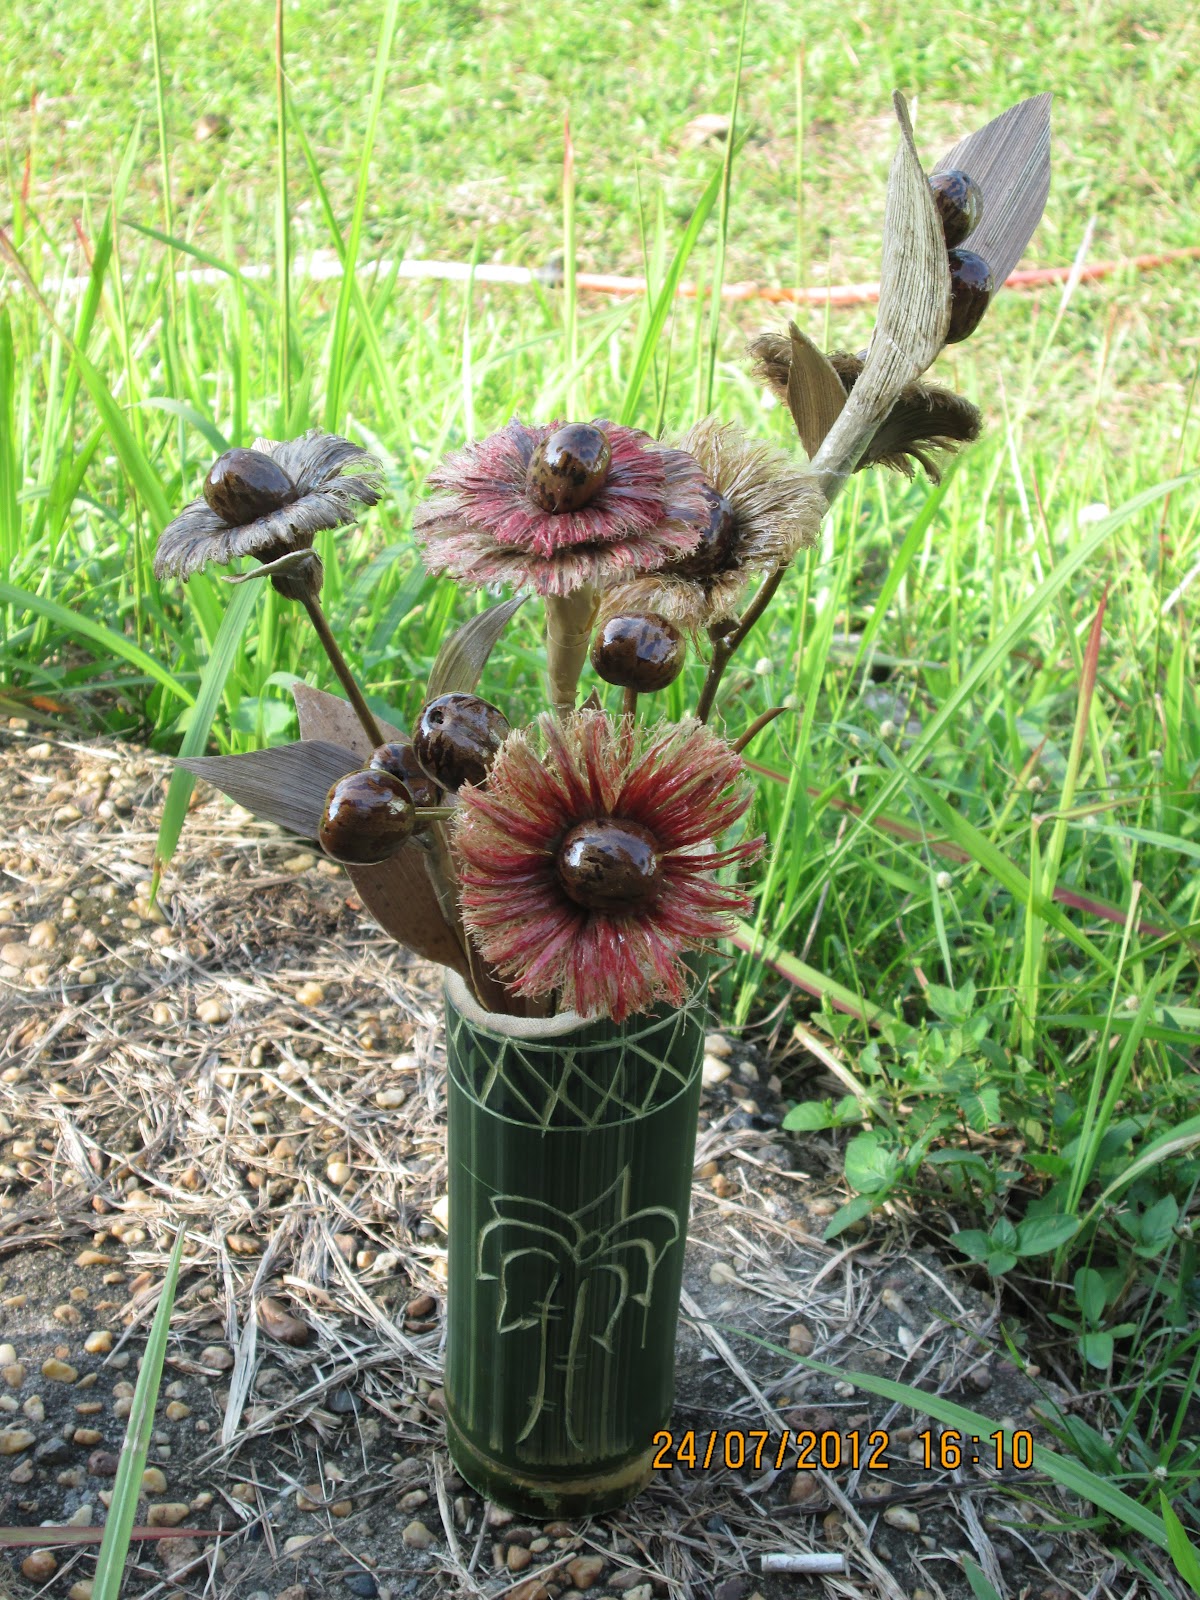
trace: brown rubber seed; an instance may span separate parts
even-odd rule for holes
[[[293,502],[299,494],[290,476],[270,456],[253,449],[235,448],[221,455],[210,469],[203,487],[203,496],[210,508],[229,525],[241,526]]]
[[[589,656],[596,672],[606,682],[641,693],[651,693],[663,689],[677,678],[684,664],[686,650],[680,633],[667,619],[656,613],[611,616],[595,634]]]
[[[412,798],[402,781],[383,770],[364,769],[339,779],[329,791],[319,829],[319,840],[326,853],[337,860],[356,865],[380,862],[398,853],[414,832],[415,816]]]
[[[560,885],[571,900],[589,910],[617,917],[632,914],[652,905],[661,890],[663,873],[658,841],[650,830],[628,819],[598,818],[577,825],[565,835],[556,855],[556,872]]]
[[[936,208],[940,218],[947,248],[952,249],[961,244],[978,225],[983,216],[983,196],[978,184],[966,173],[958,169],[949,169],[932,175],[929,180]]]
[[[991,271],[982,257],[966,249],[951,249],[948,253],[951,284],[951,300],[950,321],[946,339],[947,344],[961,342],[975,330],[988,307],[993,287]]]
[[[568,424],[552,433],[534,452],[527,471],[526,492],[542,510],[552,513],[579,510],[593,499],[605,483],[611,462],[611,448],[603,430],[588,424]]]
[[[455,792],[465,783],[483,784],[500,747],[510,730],[507,720],[495,706],[472,694],[455,692],[436,697],[422,708],[413,737],[413,748],[421,768],[444,789]]]
[[[734,554],[737,533],[735,516],[730,502],[707,483],[702,490],[709,512],[708,519],[702,528],[700,541],[695,550],[664,568],[674,575],[686,578],[703,579],[736,566]]]
[[[370,768],[386,771],[401,781],[408,790],[415,806],[432,807],[442,804],[441,790],[419,766],[413,746],[406,742],[393,742],[378,747],[373,751],[369,764]]]

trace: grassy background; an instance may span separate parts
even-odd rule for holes
[[[1153,1506],[1164,1483],[1191,1523],[1200,1427],[1188,1404],[1197,1373],[1196,1078],[1200,730],[1195,613],[1199,497],[1192,481],[1160,487],[1197,464],[1195,266],[999,299],[977,336],[939,361],[937,375],[983,405],[988,432],[933,501],[927,485],[859,475],[727,682],[721,712],[733,732],[789,694],[798,708],[761,738],[762,818],[774,843],[758,914],[722,992],[735,1021],[796,993],[760,961],[764,943],[811,997],[792,1010],[852,1092],[800,1116],[818,1125],[867,1123],[847,1146],[848,1227],[880,1204],[917,1199],[928,1222],[1012,1288],[1009,1304],[1048,1311],[1027,1339],[1108,1398],[1070,1443],[1093,1468],[1125,1479]],[[387,462],[393,494],[354,534],[324,541],[329,612],[381,710],[410,716],[438,639],[474,602],[423,576],[407,535],[411,506],[444,449],[509,417],[618,412],[647,323],[644,302],[581,302],[574,368],[561,293],[360,279],[355,293],[295,276],[285,317],[276,273],[282,215],[294,249],[544,264],[562,256],[562,116],[569,111],[575,143],[579,266],[661,276],[724,146],[692,137],[689,122],[729,106],[739,14],[707,4],[585,3],[536,17],[517,4],[286,7],[290,174],[281,205],[271,12],[262,5],[175,5],[160,18],[157,55],[147,6],[37,4],[7,19],[0,55],[6,257],[0,290],[0,662],[8,705],[177,747],[233,593],[211,577],[160,591],[148,569],[157,533],[224,445],[322,424],[370,441]],[[1056,90],[1052,197],[1028,260],[1066,264],[1089,234],[1093,259],[1194,243],[1200,123],[1188,70],[1200,24],[1185,8],[1099,2],[1066,14],[1041,4],[753,6],[749,16],[724,275],[789,285],[874,277],[896,85],[917,101],[919,145],[930,159],[1020,94]],[[328,674],[284,602],[245,589],[246,629],[230,640],[217,747],[295,736],[286,685],[296,673],[329,687]],[[686,426],[706,381],[707,307],[680,300],[632,410],[635,421]],[[779,315],[745,303],[720,319],[716,406],[781,443],[789,429],[745,374],[743,338]],[[533,617],[521,615],[483,688],[516,716],[536,708],[540,649]],[[800,318],[828,346],[860,348],[872,322],[869,308]],[[708,282],[722,245],[713,214],[686,271]],[[227,268],[215,285],[175,283],[197,254]],[[673,715],[695,700],[698,668],[665,698]],[[227,119],[227,137],[195,140],[202,114]],[[91,273],[82,296],[58,280]]]

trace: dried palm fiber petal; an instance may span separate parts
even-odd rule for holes
[[[710,415],[697,423],[679,440],[679,447],[693,456],[702,468],[709,488],[710,516],[697,550],[652,572],[616,584],[602,595],[602,621],[625,611],[655,612],[693,633],[713,623],[736,615],[748,583],[789,564],[800,550],[814,545],[827,504],[817,483],[775,446],[749,438],[740,428]]]

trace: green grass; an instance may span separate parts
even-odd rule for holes
[[[157,533],[223,446],[322,424],[368,441],[386,461],[391,494],[355,533],[323,537],[327,610],[380,713],[410,718],[442,635],[478,603],[423,575],[408,534],[412,508],[444,450],[508,418],[606,414],[676,430],[693,420],[710,388],[720,413],[790,446],[787,419],[756,390],[741,361],[743,335],[777,320],[769,308],[672,299],[671,278],[823,282],[875,277],[894,85],[918,99],[917,139],[928,158],[1020,94],[1055,88],[1054,183],[1030,261],[1069,262],[1094,215],[1093,257],[1194,243],[1200,124],[1188,69],[1200,26],[1185,9],[1100,2],[1067,15],[1044,6],[748,8],[734,150],[686,139],[692,117],[732,107],[742,10],[613,0],[535,18],[520,6],[370,4],[336,15],[305,1],[285,11],[287,81],[277,93],[273,32],[261,7],[75,8],[71,21],[40,0],[13,17],[0,57],[0,126],[7,172],[0,306],[0,666],[3,701],[174,749],[200,744],[208,715],[221,750],[292,738],[291,676],[333,686],[295,612],[264,584],[233,591],[212,576],[160,590],[149,569]],[[1199,556],[1196,267],[999,299],[977,336],[939,361],[937,375],[983,405],[988,430],[941,489],[860,474],[727,675],[719,710],[732,733],[790,695],[795,708],[757,740],[762,821],[772,841],[759,899],[721,988],[731,1020],[761,1019],[782,1001],[855,1091],[814,1108],[811,1054],[787,1082],[808,1124],[847,1127],[848,1228],[886,1201],[917,1201],[926,1224],[1003,1284],[1018,1347],[1064,1364],[1104,1397],[1063,1424],[1065,1446],[1158,1517],[1164,1491],[1195,1535],[1200,1427],[1189,1400],[1197,1375],[1196,1129],[1200,908],[1200,712],[1195,614]],[[281,266],[318,248],[359,264],[413,255],[542,264],[575,241],[580,269],[645,272],[655,292],[644,302],[570,301],[562,292],[406,283],[387,271],[319,284]],[[523,609],[488,667],[483,691],[519,718],[538,708],[542,652],[534,607]],[[872,324],[867,308],[800,318],[826,346],[860,348]],[[203,111],[229,118],[229,138],[197,144],[190,129]],[[696,703],[699,665],[663,697],[672,716]],[[218,283],[175,282],[174,268],[217,263]],[[569,111],[575,164],[564,204],[563,117]],[[91,273],[86,293],[61,293],[59,275]]]

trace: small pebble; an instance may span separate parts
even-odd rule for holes
[[[566,1564],[566,1570],[578,1590],[588,1590],[598,1580],[605,1567],[605,1558],[597,1555],[584,1555]]]
[[[313,1541],[313,1535],[293,1535],[286,1540],[283,1548],[285,1554],[294,1554],[310,1545]]]
[[[507,1548],[506,1563],[508,1570],[512,1572],[518,1572],[523,1570],[531,1564],[533,1558],[529,1548],[513,1544]]]
[[[258,1302],[257,1308],[259,1325],[272,1337],[291,1346],[302,1347],[308,1344],[312,1336],[312,1330],[308,1324],[291,1313],[282,1301],[270,1296],[263,1296]]]
[[[918,1515],[907,1507],[899,1506],[892,1506],[884,1511],[884,1521],[892,1527],[905,1532],[914,1533],[919,1533],[921,1524]]]
[[[212,1345],[204,1348],[200,1353],[199,1362],[203,1367],[220,1371],[229,1371],[234,1365],[234,1357],[226,1346]]]
[[[166,1476],[159,1468],[151,1466],[144,1470],[141,1482],[143,1492],[148,1495],[155,1495],[164,1493],[168,1485]]]
[[[94,1446],[99,1444],[103,1436],[98,1429],[81,1427],[75,1429],[72,1435],[72,1440],[75,1444],[83,1446]]]
[[[53,1576],[57,1569],[57,1562],[53,1554],[48,1550],[34,1550],[22,1560],[21,1569],[24,1576],[32,1582],[43,1583]]]
[[[200,1002],[197,1008],[197,1016],[199,1020],[207,1024],[214,1025],[226,1022],[231,1018],[230,1008],[225,1002],[215,998],[210,998]]]
[[[91,1600],[93,1589],[93,1584],[91,1580],[80,1580],[73,1584],[68,1591],[68,1600]]]
[[[111,1351],[113,1344],[113,1335],[107,1330],[101,1329],[90,1333],[84,1341],[84,1350],[90,1354],[106,1354]]]
[[[360,1600],[373,1600],[379,1593],[378,1586],[373,1576],[366,1572],[356,1572],[349,1575],[344,1579],[345,1587],[354,1595],[360,1597]]]
[[[402,1540],[407,1547],[415,1549],[427,1549],[433,1542],[433,1535],[423,1522],[414,1519],[403,1529]]]
[[[25,1450],[36,1443],[36,1436],[28,1430],[23,1428],[0,1429],[0,1456],[15,1455]]]
[[[729,1078],[731,1071],[728,1063],[715,1056],[705,1055],[702,1064],[702,1084],[708,1088],[714,1088]]]
[[[326,1170],[329,1181],[336,1187],[342,1187],[348,1182],[352,1175],[352,1166],[343,1160],[334,1160],[329,1163]]]
[[[298,1003],[307,1008],[313,1008],[322,1004],[325,998],[325,991],[321,985],[313,981],[307,981],[299,986],[296,991],[295,996]]]
[[[51,1357],[43,1363],[41,1369],[42,1376],[51,1381],[71,1384],[77,1381],[78,1373],[74,1367],[59,1359]]]
[[[737,1275],[733,1267],[725,1262],[717,1261],[710,1267],[708,1275],[711,1283],[717,1286],[737,1283]]]
[[[17,1363],[17,1353],[15,1347],[10,1343],[4,1343],[0,1345],[0,1368],[4,1368]]]
[[[182,1502],[164,1502],[150,1506],[147,1515],[147,1525],[153,1527],[175,1527],[184,1521],[190,1513],[189,1505]]]
[[[814,1336],[809,1328],[800,1322],[789,1327],[788,1340],[788,1349],[793,1353],[807,1357],[811,1354],[815,1346]]]
[[[45,1417],[45,1410],[44,1403],[40,1395],[34,1395],[25,1400],[21,1408],[24,1415],[36,1425],[44,1421]]]
[[[173,1421],[183,1420],[191,1415],[191,1408],[186,1403],[179,1401],[170,1401],[165,1409],[165,1414],[168,1420]]]
[[[92,1476],[103,1477],[114,1477],[118,1467],[118,1458],[116,1454],[110,1451],[102,1450],[96,1450],[88,1457],[87,1470]]]
[[[32,1459],[25,1455],[18,1463],[8,1476],[11,1483],[22,1484],[30,1482],[35,1474]]]
[[[378,1107],[385,1109],[394,1109],[402,1106],[407,1098],[407,1091],[400,1088],[389,1088],[377,1091],[374,1098]]]
[[[23,1364],[19,1362],[13,1362],[3,1366],[2,1375],[6,1384],[14,1388],[19,1388],[24,1381],[26,1370]]]

